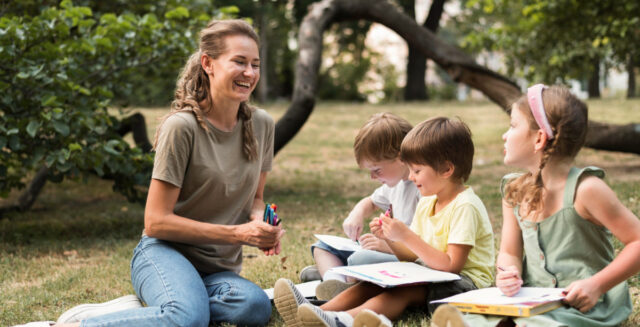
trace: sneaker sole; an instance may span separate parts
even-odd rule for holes
[[[367,311],[361,311],[354,319],[353,327],[388,327],[388,325],[382,322],[380,318],[374,313]]]
[[[332,299],[339,294],[355,284],[353,283],[348,283],[336,280],[327,280],[320,283],[316,288],[316,298],[320,300],[328,301]]]
[[[308,266],[304,268],[303,268],[299,276],[299,277],[302,283],[317,280],[321,280],[322,278],[318,270],[315,266]]]
[[[434,312],[431,321],[431,327],[465,327],[467,326],[464,321],[461,313],[458,309],[453,306],[444,304],[439,306]]]
[[[306,306],[300,306],[297,312],[297,316],[302,326],[307,327],[331,327],[327,324],[326,324],[322,318],[318,316],[316,312],[312,309]]]
[[[142,307],[140,301],[136,295],[128,295],[107,302],[95,304],[84,304],[76,306],[62,314],[58,319],[56,323],[58,324],[79,322],[82,320],[87,318],[120,311]],[[88,317],[87,312],[92,312]]]
[[[274,303],[277,309],[284,321],[286,326],[295,327],[303,327],[297,317],[298,306],[293,291],[288,283],[284,279],[280,279],[276,281],[274,288]]]

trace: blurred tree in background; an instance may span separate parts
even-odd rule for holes
[[[132,147],[122,139],[122,128],[127,122],[116,117],[113,106],[151,91],[155,82],[164,79],[163,74],[174,71],[168,79],[174,84],[177,72],[191,52],[197,48],[197,35],[192,34],[204,27],[212,16],[223,17],[234,13],[233,7],[217,9],[199,2],[189,2],[190,7],[182,6],[188,2],[177,0],[141,3],[137,6],[124,6],[124,1],[102,4],[87,2],[100,10],[112,10],[116,12],[102,12],[64,0],[59,6],[26,1],[2,9],[3,14],[0,20],[0,144],[0,195],[6,197],[11,190],[24,188],[34,174],[50,181],[58,182],[66,178],[78,179],[91,174],[114,180],[114,190],[124,194],[131,200],[143,200],[153,160],[147,148]],[[151,84],[148,89],[140,89],[143,83]]]
[[[521,76],[530,81],[563,82],[573,79],[588,82],[589,97],[599,97],[600,78],[605,70],[613,66],[624,67],[629,71],[629,96],[635,96],[635,68],[640,57],[640,3],[636,0],[604,1],[544,0],[511,1],[504,0],[463,0],[463,12],[455,18],[466,36],[462,42],[464,49],[474,52],[485,50],[501,54],[507,67],[506,76]]]

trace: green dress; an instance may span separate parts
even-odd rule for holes
[[[514,207],[514,213],[522,232],[524,251],[523,274],[523,286],[538,287],[554,287],[563,288],[575,281],[588,278],[607,266],[614,259],[614,250],[611,240],[611,232],[605,228],[594,224],[579,216],[574,207],[575,192],[581,176],[592,175],[603,178],[605,173],[597,167],[575,168],[570,169],[564,192],[563,208],[540,222],[524,221],[519,215],[519,206]],[[534,317],[513,319],[520,326],[615,326],[626,320],[632,311],[632,306],[627,283],[622,282],[605,293],[590,311],[582,313],[577,309],[565,306]],[[471,326],[494,326],[502,317],[494,317],[471,314],[464,317]],[[511,174],[503,178],[501,189],[504,193],[504,186],[517,175]]]

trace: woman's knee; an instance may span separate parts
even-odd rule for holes
[[[164,320],[167,326],[186,327],[205,327],[209,326],[210,318],[210,313],[206,304],[204,305],[195,306],[191,304],[176,302],[169,302],[161,307],[161,314],[162,320]]]
[[[264,293],[259,296],[255,296],[247,297],[246,302],[242,309],[238,314],[238,319],[235,324],[250,326],[262,326],[267,325],[270,319],[272,308],[270,301]]]

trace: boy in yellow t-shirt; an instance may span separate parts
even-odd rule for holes
[[[410,167],[409,178],[425,198],[420,200],[410,228],[399,220],[382,215],[370,223],[371,232],[378,237],[385,240],[396,256],[403,261],[417,261],[433,269],[461,274],[461,279],[451,282],[388,288],[382,288],[374,284],[362,282],[348,289],[320,307],[313,306],[301,296],[291,282],[284,279],[277,280],[275,287],[275,296],[281,302],[290,304],[278,309],[285,321],[294,326],[318,325],[333,326],[345,325],[392,326],[388,318],[397,319],[408,306],[425,306],[431,301],[478,288],[489,286],[493,280],[494,245],[492,228],[484,205],[470,187],[464,185],[471,172],[474,150],[470,130],[462,121],[439,117],[420,123],[407,134],[401,146],[401,160]],[[428,306],[429,311],[433,312],[434,306]]]

